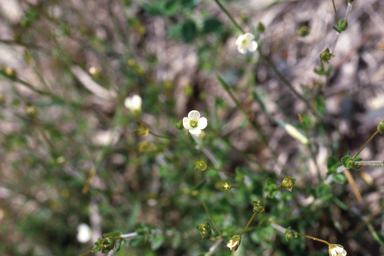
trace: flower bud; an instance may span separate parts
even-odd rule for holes
[[[181,130],[185,127],[183,127],[183,123],[184,122],[180,121],[174,125],[177,129]]]
[[[229,241],[226,246],[227,247],[231,250],[232,250],[236,251],[240,245],[241,241],[241,236],[237,235],[234,235]]]
[[[103,239],[100,244],[102,246],[101,251],[103,253],[109,252],[111,250],[115,248],[115,246],[116,242],[114,238],[110,237]]]
[[[222,187],[223,187],[224,190],[228,190],[228,191],[232,188],[232,184],[229,182],[225,182]]]
[[[142,124],[143,123],[136,122],[137,128],[136,132],[138,136],[147,136],[149,132],[149,128]]]
[[[36,115],[37,111],[36,107],[33,105],[29,105],[25,107],[24,110],[25,114],[30,117],[34,117]]]
[[[202,160],[200,161],[194,161],[195,167],[195,169],[193,170],[198,171],[205,171],[207,169],[207,165],[205,161],[206,160]]]
[[[6,67],[2,69],[4,70],[3,71],[5,75],[9,78],[14,80],[14,78],[15,80],[17,75],[14,69],[10,67]]]
[[[296,179],[292,177],[286,176],[280,185],[281,188],[285,188],[289,191],[292,192],[292,189],[296,181]]]
[[[299,27],[298,31],[298,35],[302,37],[304,37],[308,35],[309,35],[310,31],[310,27],[306,24],[301,24]]]
[[[214,233],[209,223],[207,222],[203,224],[201,224],[197,226],[196,227],[200,233],[200,235],[203,237],[201,238],[206,238],[210,236]]]
[[[264,200],[261,200],[257,201],[253,201],[253,212],[262,213],[265,209]]]
[[[329,244],[329,255],[332,256],[346,256],[347,254],[346,250],[343,247],[343,246],[336,244]]]
[[[377,128],[377,132],[378,131],[382,134],[384,134],[384,120],[383,120],[378,124]]]
[[[327,63],[329,63],[330,60],[336,56],[332,54],[331,54],[328,48],[327,49],[323,51],[320,55],[320,59],[323,61]]]

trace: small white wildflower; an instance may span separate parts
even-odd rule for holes
[[[78,233],[77,234],[77,239],[80,243],[84,243],[88,242],[91,238],[92,234],[92,232],[90,228],[87,224],[81,223],[80,223],[77,228]]]
[[[194,110],[193,110],[189,112],[188,117],[184,117],[183,120],[183,125],[185,129],[188,129],[191,134],[196,134],[194,135],[200,134],[202,129],[206,128],[207,124],[207,120],[205,117],[201,117],[200,119],[200,114],[198,111]]]
[[[134,96],[128,97],[124,100],[124,104],[126,108],[127,108],[132,112],[140,112],[141,110],[142,100],[140,96],[135,94]]]
[[[275,119],[276,122],[291,136],[296,139],[300,142],[305,145],[309,143],[309,142],[308,138],[304,135],[295,127],[290,124],[285,123],[279,120]]]
[[[248,51],[253,52],[257,49],[258,45],[256,41],[254,41],[255,36],[250,33],[246,33],[242,35],[241,35],[237,38],[235,43],[236,43],[238,51],[243,54],[246,54],[247,52]]]
[[[332,256],[346,256],[347,254],[346,250],[343,247],[343,246],[336,244],[329,244],[329,255]]]
[[[229,241],[226,246],[227,247],[231,250],[232,250],[236,251],[240,245],[241,241],[241,236],[237,235],[234,235]]]

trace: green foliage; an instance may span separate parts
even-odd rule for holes
[[[347,30],[348,26],[348,22],[343,22],[346,20],[343,18],[338,22],[337,26],[333,26],[333,29],[339,33],[343,32],[343,31]]]

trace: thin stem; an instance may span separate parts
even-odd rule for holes
[[[176,142],[181,143],[183,143],[195,146],[194,144],[188,142],[182,141],[177,140],[170,137],[165,136],[153,133],[154,132],[149,131],[149,135],[150,134],[154,136],[159,138],[166,139]]]
[[[356,160],[355,159],[367,145],[379,132],[380,131],[376,131],[368,140],[362,147],[358,152],[353,158],[352,160]]]
[[[334,203],[344,210],[347,211],[353,215],[358,217],[363,221],[365,221],[364,216],[360,215],[360,214],[353,211],[345,204],[339,199],[337,197],[333,197],[332,199]],[[382,248],[384,249],[384,243],[380,238],[374,229],[371,223],[367,223],[367,226],[369,231],[374,238],[379,244],[381,247]]]
[[[219,229],[213,219],[207,207],[203,201],[202,199],[201,201],[203,206],[210,220],[220,236],[221,236],[220,230]]]
[[[334,0],[332,0],[335,17],[335,18],[336,26],[338,22],[338,18],[335,4]]]
[[[304,120],[300,114],[298,115],[301,122],[306,136],[308,140],[308,142],[307,147],[310,153],[311,157],[314,162],[318,177],[320,183],[322,180],[322,179],[320,171],[315,154],[313,150],[312,149],[312,143],[310,139],[309,140],[309,135],[308,130],[305,124]]]
[[[269,67],[277,76],[292,92],[292,93],[304,102],[307,107],[314,115],[318,117],[319,115],[317,111],[312,108],[312,107],[307,101],[305,97],[298,93],[291,83],[281,74],[269,59],[269,58],[262,53],[260,48],[257,49],[257,50],[260,55],[260,56],[266,63]]]
[[[384,161],[377,160],[374,160],[370,161],[354,161],[355,165],[364,166],[382,166],[384,165]]]
[[[248,222],[246,226],[242,232],[241,232],[239,236],[241,237],[241,236],[245,231],[246,233],[246,231],[250,224],[253,219],[257,213],[258,212],[254,212],[252,216]]]
[[[92,249],[80,255],[81,256],[83,256],[93,251],[93,247]]]
[[[309,239],[317,241],[324,243],[328,245],[330,245],[330,243],[324,240],[320,239],[310,236],[302,234],[292,231],[288,231],[288,232],[293,234],[296,235],[308,238]],[[274,228],[284,233],[287,232],[287,229],[286,229],[281,226],[270,221],[270,225]],[[263,217],[264,215],[269,221],[268,217],[266,217],[263,213]]]
[[[352,4],[348,2],[348,6],[346,14],[342,25],[341,28],[345,28],[344,27],[347,21],[349,15],[352,8]],[[333,44],[331,53],[335,53],[334,52],[338,39],[341,32],[337,32],[335,40]],[[337,22],[338,24],[338,19]]]
[[[210,166],[207,166],[207,168],[214,170],[218,172],[222,172],[231,176],[236,176],[232,173],[231,173],[221,170],[218,169]]]
[[[243,33],[245,33],[243,29],[241,27],[233,18],[223,5],[217,0],[214,0],[219,6],[221,9],[228,17],[237,28]]]
[[[212,247],[211,246],[208,252],[209,255],[212,255],[217,248],[221,243],[223,240],[221,237],[220,239],[216,241]]]
[[[129,239],[134,238],[138,236],[137,232],[131,232],[133,233],[123,234],[119,237]]]

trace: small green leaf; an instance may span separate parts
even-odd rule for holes
[[[346,176],[345,178],[344,174],[340,173],[336,174],[333,176],[333,181],[338,182],[336,183],[344,184],[346,181]]]
[[[222,28],[222,24],[219,20],[212,18],[210,18],[205,20],[203,26],[203,30],[202,32],[206,34],[218,31]]]
[[[155,236],[151,238],[151,249],[154,251],[160,248],[163,243],[164,243],[165,239],[165,237],[163,236]]]
[[[323,201],[324,200],[327,200],[332,197],[332,194],[329,186],[325,184],[320,184],[316,189],[316,193],[317,197],[321,197]]]
[[[197,34],[197,28],[194,22],[190,20],[191,21],[187,21],[182,25],[181,30],[181,35],[182,39],[185,43],[189,43],[193,41],[195,38]]]
[[[118,232],[112,232],[104,234],[103,235],[104,238],[112,237],[116,239],[119,239],[120,238],[122,233],[117,231]]]
[[[139,237],[134,238],[130,240],[129,241],[129,246],[139,246],[143,244],[144,244],[145,240],[146,240],[143,236],[139,236]]]

